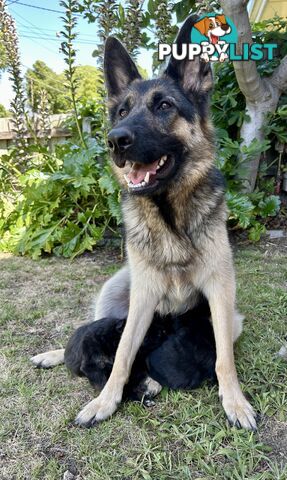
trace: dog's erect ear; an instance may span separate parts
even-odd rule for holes
[[[181,85],[183,89],[187,94],[192,92],[197,93],[207,93],[212,87],[212,74],[210,64],[205,62],[198,56],[193,59],[195,60],[188,60],[188,58],[181,60],[176,60],[172,55],[165,71],[165,74],[171,77]],[[191,44],[191,31],[194,25],[198,20],[198,16],[194,15],[188,17],[181,28],[175,41],[177,45],[177,53],[180,55],[182,51],[182,44]]]
[[[108,37],[105,44],[104,63],[104,68],[105,82],[108,93],[108,96],[115,96],[121,93],[133,80],[141,78],[136,66],[126,50],[120,41],[113,37]]]

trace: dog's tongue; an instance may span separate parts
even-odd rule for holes
[[[211,38],[212,44],[216,44],[218,41],[218,37],[214,35],[211,33]]]
[[[145,178],[147,172],[148,172],[152,175],[156,175],[156,169],[158,165],[158,160],[156,160],[156,161],[150,164],[143,164],[135,163],[133,164],[131,169],[127,175],[128,179],[135,185],[136,185],[142,182]]]

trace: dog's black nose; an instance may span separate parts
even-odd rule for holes
[[[127,129],[122,127],[120,128],[116,128],[110,131],[108,135],[108,145],[110,149],[116,153],[122,153],[126,151],[133,143],[133,134]]]
[[[227,24],[221,24],[221,27],[223,31],[228,31],[230,28],[231,27]]]

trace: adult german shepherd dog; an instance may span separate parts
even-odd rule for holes
[[[210,309],[216,347],[216,371],[219,387],[219,395],[230,424],[249,429],[256,429],[255,413],[241,391],[235,367],[233,344],[242,331],[242,318],[235,310],[235,280],[233,262],[226,226],[226,210],[222,179],[214,164],[214,147],[213,130],[209,118],[209,96],[212,86],[211,66],[198,58],[193,61],[171,58],[164,73],[157,79],[143,81],[134,63],[123,46],[116,38],[110,37],[106,42],[104,67],[110,117],[112,125],[108,140],[115,171],[123,190],[122,205],[126,237],[127,264],[103,286],[96,307],[96,319],[111,318],[127,318],[117,349],[111,373],[100,394],[83,408],[75,420],[78,425],[89,426],[112,415],[120,403],[137,353],[156,313],[162,316],[185,314],[196,306],[202,296],[207,299]],[[35,356],[32,361],[39,366],[51,366],[64,362],[64,349]],[[178,51],[181,45],[190,42],[190,32],[198,17],[192,16],[186,20],[177,37]]]

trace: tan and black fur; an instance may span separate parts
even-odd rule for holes
[[[214,164],[214,149],[213,132],[208,115],[208,97],[213,82],[210,67],[199,59],[192,61],[171,59],[163,75],[158,79],[145,81],[141,79],[134,63],[118,40],[109,37],[105,52],[105,73],[112,129],[109,135],[109,143],[115,165],[115,171],[123,190],[122,206],[126,236],[127,265],[105,284],[97,302],[96,319],[117,316],[127,320],[118,348],[111,374],[100,395],[83,408],[75,421],[80,425],[89,426],[112,415],[121,401],[124,386],[127,382],[135,356],[152,321],[155,311],[163,315],[184,313],[193,308],[201,294],[208,298],[216,344],[216,370],[219,386],[219,395],[230,423],[250,429],[256,428],[254,411],[243,395],[238,380],[234,362],[233,343],[241,333],[243,319],[235,310],[235,279],[232,255],[226,228],[226,209],[222,179]],[[157,163],[157,159],[166,158],[164,166],[151,176],[151,181],[139,188],[135,188],[136,176]],[[189,17],[181,29],[176,41],[180,44],[189,42],[190,30],[198,18]],[[37,355],[33,361],[38,366],[44,361],[52,366],[63,361],[63,350],[54,361],[56,353]],[[128,188],[124,174],[132,179]]]

